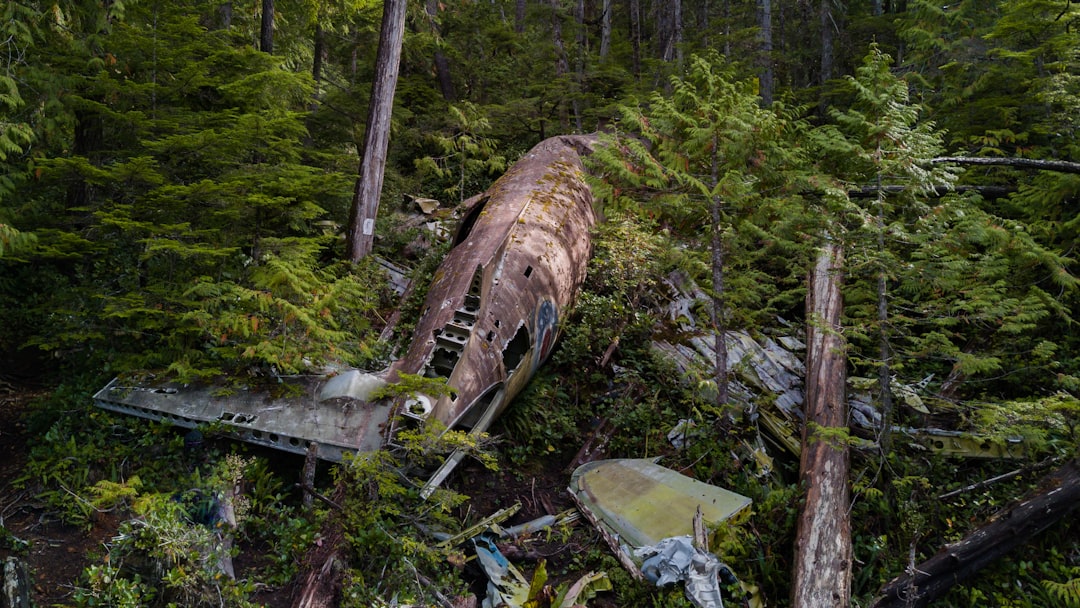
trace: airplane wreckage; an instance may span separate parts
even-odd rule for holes
[[[584,279],[591,250],[590,233],[596,221],[591,193],[583,178],[582,157],[596,141],[593,136],[561,136],[542,141],[483,193],[467,201],[449,253],[435,273],[406,354],[378,374],[355,369],[281,378],[292,391],[222,390],[218,387],[164,382],[129,385],[116,378],[93,396],[96,404],[106,410],[192,427],[208,424],[231,430],[236,439],[338,462],[347,453],[393,447],[400,428],[432,423],[485,432],[547,359]],[[689,505],[723,505],[720,510],[705,515],[713,525],[747,510],[749,499],[685,477],[650,462],[631,460],[584,464],[572,474],[570,492],[580,511],[597,527],[630,572],[658,583],[685,580],[688,596],[697,606],[721,606],[715,583],[720,566],[703,542],[701,511],[648,508],[672,504],[675,496]],[[803,345],[795,337],[760,337],[729,331],[730,366],[738,378],[731,387],[735,401],[750,409],[779,446],[798,453],[803,397]],[[693,312],[707,296],[685,278],[669,277],[668,314],[688,340],[677,343],[655,341],[652,347],[673,361],[685,376],[706,374],[715,359],[710,336],[695,321]],[[991,442],[973,435],[939,429],[896,429],[927,449],[951,456],[1006,458],[1024,455],[1020,441]],[[446,394],[374,400],[375,391],[398,380],[400,373],[446,379]],[[508,595],[520,595],[522,581],[482,539],[475,544],[492,580],[510,581]],[[848,392],[853,425],[872,430],[881,426],[880,415],[857,386]],[[428,497],[464,456],[456,451],[430,478],[421,493]],[[680,421],[669,437],[675,445],[693,440],[692,421]],[[893,387],[911,408],[920,409],[919,385]],[[755,395],[769,395],[770,409],[754,408]]]
[[[238,439],[303,455],[315,443],[319,458],[338,462],[346,452],[377,450],[393,443],[395,431],[403,425],[439,422],[446,428],[467,428],[477,433],[484,431],[526,384],[552,350],[561,325],[584,279],[591,250],[590,232],[596,222],[591,192],[583,179],[581,156],[595,141],[591,136],[563,136],[542,141],[482,194],[470,199],[453,240],[453,246],[435,273],[406,354],[377,375],[350,368],[331,374],[284,378],[300,396],[276,396],[264,391],[221,391],[220,387],[165,383],[128,386],[116,378],[93,396],[96,404],[105,409],[189,427],[212,423],[232,430]],[[448,389],[443,396],[416,395],[406,400],[368,400],[375,391],[404,373],[445,379]],[[460,452],[451,455],[425,488],[428,495],[463,457]]]

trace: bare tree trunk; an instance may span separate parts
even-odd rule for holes
[[[394,96],[398,75],[406,12],[406,0],[385,0],[375,71],[361,163],[350,216],[346,255],[351,261],[357,261],[369,254],[373,248],[374,228],[384,176]]]
[[[435,50],[433,57],[433,62],[440,91],[445,101],[453,101],[456,97],[451,74],[449,61],[441,51]],[[441,39],[441,34],[438,26],[437,17],[439,4],[437,0],[427,0],[425,8],[429,19],[431,30],[436,39]]]
[[[516,0],[515,5],[515,24],[514,29],[516,33],[521,34],[525,32],[526,6],[526,0]]]
[[[222,3],[219,8],[220,21],[222,29],[229,29],[231,26],[233,11],[233,5],[231,1]]]
[[[773,63],[772,57],[773,47],[772,16],[772,0],[759,0],[759,19],[761,47],[760,52],[761,69],[760,76],[760,94],[762,102],[765,106],[771,105],[773,101],[774,82]]]
[[[1066,518],[1080,507],[1080,459],[1074,459],[1056,471],[1043,478],[1038,485],[1038,490],[996,515],[987,523],[970,533],[958,542],[943,547],[935,556],[915,566],[883,587],[873,608],[920,608],[945,594],[951,587],[965,580],[995,560],[1027,542],[1033,537]]]
[[[612,0],[602,0],[601,28],[601,39],[599,53],[600,60],[605,60],[610,51],[610,46],[612,30]]]
[[[878,271],[877,286],[877,318],[879,325],[879,347],[880,363],[878,380],[881,398],[882,424],[879,439],[879,444],[883,453],[887,454],[891,446],[891,439],[893,416],[893,402],[891,388],[891,374],[888,324],[888,299],[886,270],[882,268]],[[877,237],[878,255],[883,259],[879,262],[884,265],[885,242],[884,193],[879,190],[877,201]],[[881,175],[878,174],[878,186],[881,187]]]
[[[632,67],[634,76],[636,80],[640,79],[641,69],[641,30],[640,7],[640,0],[629,0],[629,9],[630,33],[632,45]]]
[[[831,5],[834,0],[821,0],[820,9],[820,22],[821,30],[820,34],[821,44],[821,65],[820,84],[824,85],[829,80],[832,78],[834,59],[833,54],[833,31],[834,27],[832,10]]]
[[[840,244],[829,242],[823,246],[810,276],[806,307],[807,313],[806,411],[800,467],[801,484],[806,490],[806,500],[800,515],[796,540],[792,608],[848,607],[850,602],[852,555],[848,488],[849,454],[845,434],[848,424],[846,389],[846,356],[840,321],[843,305],[840,289],[843,254]]]
[[[660,46],[660,51],[659,55],[661,60],[669,63],[676,59],[681,65],[682,21],[681,17],[682,9],[682,0],[670,0],[661,4],[657,16],[657,36]]]
[[[723,15],[724,25],[723,29],[724,41],[724,53],[725,57],[730,57],[731,53],[731,45],[730,41],[731,37],[731,30],[730,25],[731,19],[730,0],[724,0],[723,5]]]
[[[576,43],[575,82],[577,87],[572,100],[572,105],[577,133],[584,133],[582,110],[582,102],[587,91],[585,79],[585,67],[588,45],[585,18],[585,0],[577,0],[575,7],[576,34],[575,39]]]
[[[321,82],[323,67],[327,55],[325,36],[325,31],[318,22],[315,27],[314,37],[312,75],[315,87],[314,96],[315,100],[321,98]]]
[[[727,316],[724,277],[725,252],[722,235],[721,216],[721,207],[723,202],[719,197],[714,195],[710,205],[711,227],[711,244],[713,292],[713,302],[712,319],[715,331],[715,350],[716,354],[715,371],[717,390],[716,404],[720,412],[725,412],[729,401],[729,387],[727,337]],[[718,183],[718,147],[717,136],[714,134],[711,167],[711,186],[715,190]],[[721,418],[721,425],[727,424],[727,416]]]
[[[569,71],[569,63],[562,37],[562,32],[561,9],[559,0],[550,0],[550,4],[552,11],[552,38],[556,56],[556,77],[561,80]],[[564,103],[559,101],[559,112],[561,127],[564,133],[569,130],[569,122]]]
[[[262,0],[261,4],[262,8],[260,38],[260,51],[270,54],[273,54],[274,16],[274,0]]]

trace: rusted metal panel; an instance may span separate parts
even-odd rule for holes
[[[461,424],[472,426],[481,420],[483,407],[491,403],[496,417],[522,388],[551,351],[562,321],[583,280],[591,250],[590,232],[595,223],[591,192],[584,181],[579,149],[590,144],[592,138],[567,136],[546,140],[529,152],[486,192],[475,199],[455,238],[455,245],[435,275],[407,354],[391,367],[391,380],[397,371],[446,378],[454,394],[430,400],[430,416],[451,427]]]

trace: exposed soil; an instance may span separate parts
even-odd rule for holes
[[[18,480],[23,476],[31,440],[23,417],[30,402],[43,394],[42,389],[5,382],[0,385],[0,523],[14,537],[0,543],[0,558],[16,555],[26,562],[33,579],[32,599],[38,607],[68,602],[75,582],[90,559],[103,553],[102,545],[115,534],[119,522],[106,514],[96,520],[89,531],[64,524],[48,513],[36,499],[33,488],[20,486]]]

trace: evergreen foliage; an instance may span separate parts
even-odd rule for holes
[[[1080,4],[1063,0],[980,0],[847,3],[772,0],[774,52],[764,56],[757,3],[683,0],[679,34],[670,2],[565,2],[518,2],[449,0],[410,5],[376,248],[380,254],[429,274],[445,246],[418,255],[414,231],[396,234],[406,196],[461,201],[484,187],[540,138],[574,131],[607,133],[590,162],[604,223],[597,227],[587,284],[553,358],[498,424],[513,477],[563,468],[587,439],[610,430],[610,456],[665,456],[697,476],[755,498],[750,522],[728,528],[719,552],[773,605],[787,597],[798,495],[791,458],[762,449],[750,427],[722,434],[704,423],[719,414],[649,344],[677,332],[658,313],[669,272],[682,271],[725,301],[720,325],[787,337],[804,321],[804,281],[812,249],[826,228],[847,247],[845,330],[852,375],[879,377],[858,386],[908,386],[933,374],[920,395],[930,414],[899,405],[896,425],[973,431],[989,439],[1023,436],[1027,459],[1075,456],[1080,425],[1080,344],[1076,332],[1080,178],[1004,167],[957,169],[930,162],[943,153],[1078,161]],[[169,375],[184,382],[223,376],[242,383],[342,364],[377,367],[388,348],[374,337],[391,300],[379,267],[342,263],[339,227],[346,222],[368,101],[381,2],[277,3],[274,54],[259,52],[259,10],[206,1],[15,2],[0,8],[0,329],[0,380],[33,366],[68,380],[30,420],[36,442],[23,480],[56,517],[85,528],[104,510],[137,516],[77,585],[73,601],[86,605],[200,604],[216,588],[244,606],[249,582],[222,585],[202,554],[172,550],[206,546],[207,536],[178,521],[171,493],[204,481],[169,427],[122,420],[88,406],[89,394],[116,373]],[[1029,473],[945,499],[940,495],[1026,465],[949,459],[899,443],[887,456],[854,448],[855,601],[867,606],[881,584],[993,514],[1035,480]],[[464,585],[416,524],[455,529],[463,496],[448,492],[425,504],[408,478],[419,455],[460,448],[481,454],[488,442],[454,434],[405,436],[412,449],[355,459],[335,473],[355,490],[341,501],[354,560],[348,603],[431,599],[418,573],[448,592]],[[1076,525],[1069,523],[945,598],[942,605],[1076,605]],[[256,463],[245,468],[254,499],[240,539],[273,549],[262,583],[288,583],[326,513],[301,515],[275,473]],[[547,566],[555,577],[603,567],[612,575],[620,605],[686,605],[681,593],[637,586],[596,548]],[[669,448],[664,435],[681,417],[698,421],[701,434],[685,449]],[[755,75],[766,60],[775,68],[777,105],[761,108]],[[831,28],[834,78],[822,85],[824,27]],[[711,250],[722,252],[723,286],[713,283]],[[981,185],[1013,189],[999,198],[979,195]],[[427,379],[410,378],[392,391],[408,392]],[[857,429],[842,438],[864,446],[867,433]],[[953,183],[975,189],[941,194]]]

